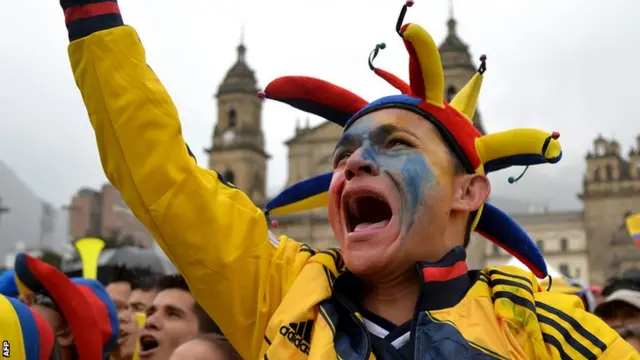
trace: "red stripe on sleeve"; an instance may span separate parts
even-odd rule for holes
[[[79,5],[73,6],[69,8],[65,11],[65,19],[66,25],[76,20],[88,18],[101,15],[110,14],[120,14],[119,8],[116,2],[108,1],[110,2],[94,3],[83,5]]]

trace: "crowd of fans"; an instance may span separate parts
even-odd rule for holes
[[[139,359],[159,360],[178,359],[232,359],[241,359],[237,353],[225,338],[216,324],[193,298],[183,277],[179,275],[170,275],[158,276],[144,272],[138,272],[122,267],[114,270],[114,276],[106,285],[106,289],[118,310],[121,334],[120,359],[132,359],[136,344],[139,343]],[[146,319],[143,326],[138,328],[136,322],[136,313],[145,313]]]
[[[235,360],[241,358],[218,327],[191,295],[188,285],[181,275],[159,275],[143,269],[130,269],[126,267],[101,268],[97,280],[88,280],[112,300],[109,305],[113,310],[113,318],[117,317],[118,326],[117,343],[106,357],[112,360],[167,360],[186,359]],[[88,333],[97,338],[101,330],[87,326],[78,330],[78,324],[70,320],[70,316],[60,305],[65,300],[61,294],[68,291],[54,292],[45,285],[33,292],[23,292],[25,287],[35,287],[27,275],[14,275],[12,270],[0,279],[0,305],[8,299],[20,300],[23,304],[29,307],[35,318],[44,320],[51,327],[53,348],[42,358],[58,360],[88,360],[78,345],[78,331]],[[56,276],[67,276],[50,266],[47,274],[54,272]],[[62,288],[70,284],[83,284],[68,277]],[[27,348],[28,338],[36,335],[23,332],[22,337]],[[9,334],[9,327],[2,327],[0,333],[3,338]],[[4,324],[9,314],[0,314],[0,324]],[[40,339],[41,345],[38,350],[42,353],[47,342]],[[76,313],[89,312],[96,309],[77,309]],[[24,327],[27,322],[18,315],[20,326]],[[39,330],[38,337],[42,338],[48,331]],[[19,288],[22,282],[31,284]],[[14,303],[17,314],[21,309]],[[34,273],[34,279],[42,275]],[[17,268],[16,273],[22,272]]]

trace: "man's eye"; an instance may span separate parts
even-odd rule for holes
[[[345,161],[351,154],[352,153],[348,152],[344,151],[345,152],[336,153],[334,157],[334,167],[338,167],[339,166],[341,162]]]
[[[386,148],[391,149],[399,147],[412,147],[412,145],[406,141],[402,139],[392,139],[388,141],[386,145]]]

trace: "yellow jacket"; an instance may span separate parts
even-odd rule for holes
[[[347,286],[349,275],[337,250],[316,250],[283,236],[277,239],[269,233],[265,216],[243,193],[224,181],[216,172],[199,167],[189,155],[182,137],[178,113],[165,89],[146,62],[145,53],[137,34],[131,27],[119,26],[72,42],[69,51],[73,71],[95,131],[102,163],[107,176],[139,219],[150,229],[159,244],[186,279],[195,298],[215,320],[242,356],[247,359],[373,359],[360,314],[338,299],[332,287]],[[530,273],[514,268],[490,268],[474,275],[456,303],[444,309],[427,309],[418,313],[416,340],[418,359],[437,359],[439,352],[461,359],[640,359],[638,353],[600,320],[585,311],[577,297],[541,291],[536,280]]]

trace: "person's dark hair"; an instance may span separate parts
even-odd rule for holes
[[[199,333],[203,334],[210,333],[222,334],[221,330],[215,322],[206,312],[200,305],[197,301],[195,305],[194,311],[198,320],[198,327]]]
[[[135,279],[134,280],[132,284],[132,290],[152,291],[157,289],[156,285],[157,281],[157,277],[153,275],[150,275],[146,276],[140,276]]]
[[[216,333],[221,334],[221,331],[217,325],[195,299],[194,312],[198,322],[198,327],[199,333]],[[191,293],[185,279],[180,275],[165,275],[157,280],[156,287],[159,292],[171,289],[178,289]]]
[[[128,283],[128,284],[132,285],[135,280],[137,276],[134,271],[124,266],[114,266],[111,274],[110,279],[108,279],[107,285],[111,283],[122,282]]]
[[[197,336],[195,339],[207,342],[217,349],[223,352],[225,360],[242,360],[241,356],[238,353],[228,340],[228,339],[223,336],[219,334],[213,333],[208,333]]]
[[[168,275],[162,276],[158,278],[155,285],[159,292],[160,291],[172,289],[178,289],[183,290],[187,292],[190,292],[189,288],[184,277],[178,274]]]
[[[469,174],[460,160],[455,154],[452,150],[448,150],[453,161],[454,169],[454,175],[460,175]],[[477,212],[473,212],[469,214],[469,215],[465,231],[464,243],[463,244],[464,248],[467,248],[470,242],[471,232],[471,228]]]

